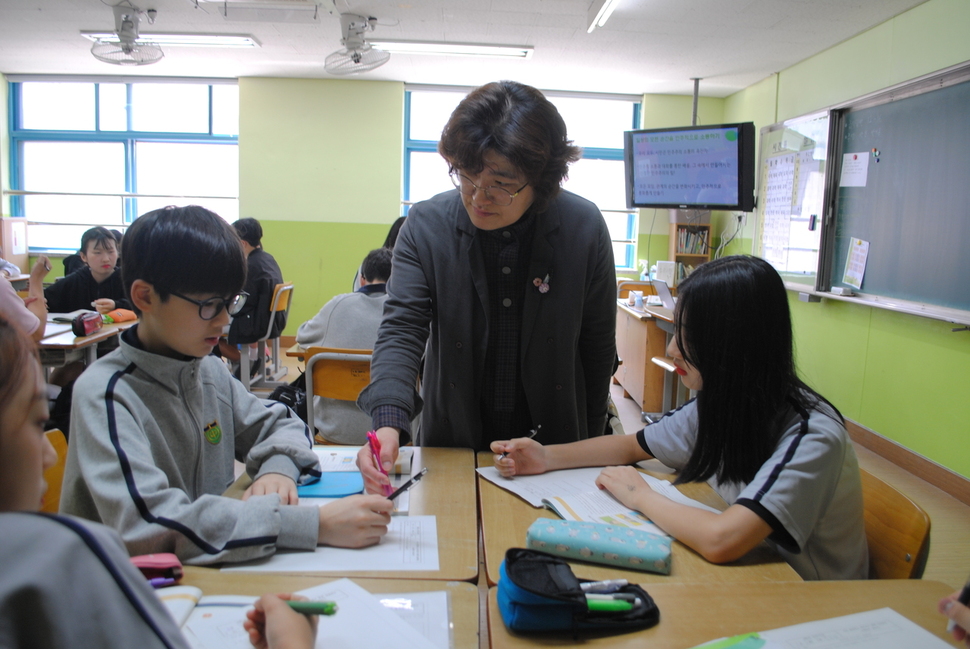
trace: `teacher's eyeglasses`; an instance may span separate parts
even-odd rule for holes
[[[245,304],[249,295],[245,292],[241,292],[233,297],[227,298],[215,297],[200,301],[186,296],[170,290],[170,294],[197,305],[199,309],[199,317],[203,320],[212,320],[220,314],[225,308],[230,316],[238,314]]]
[[[452,183],[463,195],[472,196],[476,190],[482,191],[487,200],[498,206],[507,206],[511,204],[513,200],[529,183],[527,182],[514,192],[508,190],[497,186],[481,187],[474,184],[470,179],[456,171],[449,173]]]

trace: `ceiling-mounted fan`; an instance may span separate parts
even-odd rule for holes
[[[352,14],[341,14],[340,17],[343,36],[341,42],[345,47],[332,53],[325,58],[325,70],[331,74],[340,75],[354,74],[372,70],[386,63],[391,56],[388,52],[375,48],[363,38],[363,34],[368,31],[373,31],[377,23],[377,18]]]
[[[91,52],[98,60],[115,65],[145,65],[155,63],[165,55],[158,45],[150,42],[138,42],[140,21],[142,14],[146,16],[149,23],[154,23],[156,10],[151,8],[144,12],[128,0],[124,1],[112,7],[115,20],[115,30],[117,39],[100,39],[92,45]]]

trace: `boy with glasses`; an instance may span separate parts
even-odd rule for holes
[[[73,426],[62,492],[61,511],[98,521],[116,529],[132,554],[173,552],[186,562],[197,564],[256,559],[280,549],[313,550],[318,544],[360,547],[376,543],[386,531],[392,504],[381,496],[352,496],[321,508],[297,506],[296,482],[320,474],[307,426],[282,404],[266,405],[233,380],[223,361],[210,355],[231,315],[244,306],[245,257],[236,234],[219,216],[199,206],[158,209],[137,219],[126,235],[122,274],[140,323],[123,334],[120,349],[94,363],[74,385]],[[234,460],[244,461],[253,482],[241,500],[220,496],[234,480]]]

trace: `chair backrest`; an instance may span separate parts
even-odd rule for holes
[[[929,551],[931,519],[921,507],[893,487],[864,470],[860,470],[864,503],[865,528],[869,553],[869,579],[921,579]]]
[[[619,281],[617,289],[617,298],[620,299],[628,297],[630,290],[641,291],[644,296],[649,295],[656,295],[656,290],[650,281],[631,281]]]
[[[277,314],[284,313],[288,318],[294,284],[290,283],[282,283],[275,286],[273,296],[270,305],[270,309],[271,315],[266,333],[261,339],[265,340],[271,337]]]
[[[57,455],[57,462],[44,472],[44,479],[47,484],[47,490],[45,494],[41,511],[48,513],[58,513],[60,497],[68,450],[67,441],[62,431],[58,429],[53,429],[44,433],[54,448]]]
[[[370,376],[371,350],[361,350],[312,347],[307,350],[307,364],[306,368],[307,384],[307,397],[316,396],[347,401],[355,401],[362,390],[369,384]],[[310,420],[309,410],[312,399],[308,399],[308,420]]]

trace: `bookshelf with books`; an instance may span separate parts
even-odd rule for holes
[[[711,255],[711,224],[699,224],[671,223],[669,241],[669,259],[677,264],[677,273],[676,284],[700,264],[710,261]]]

